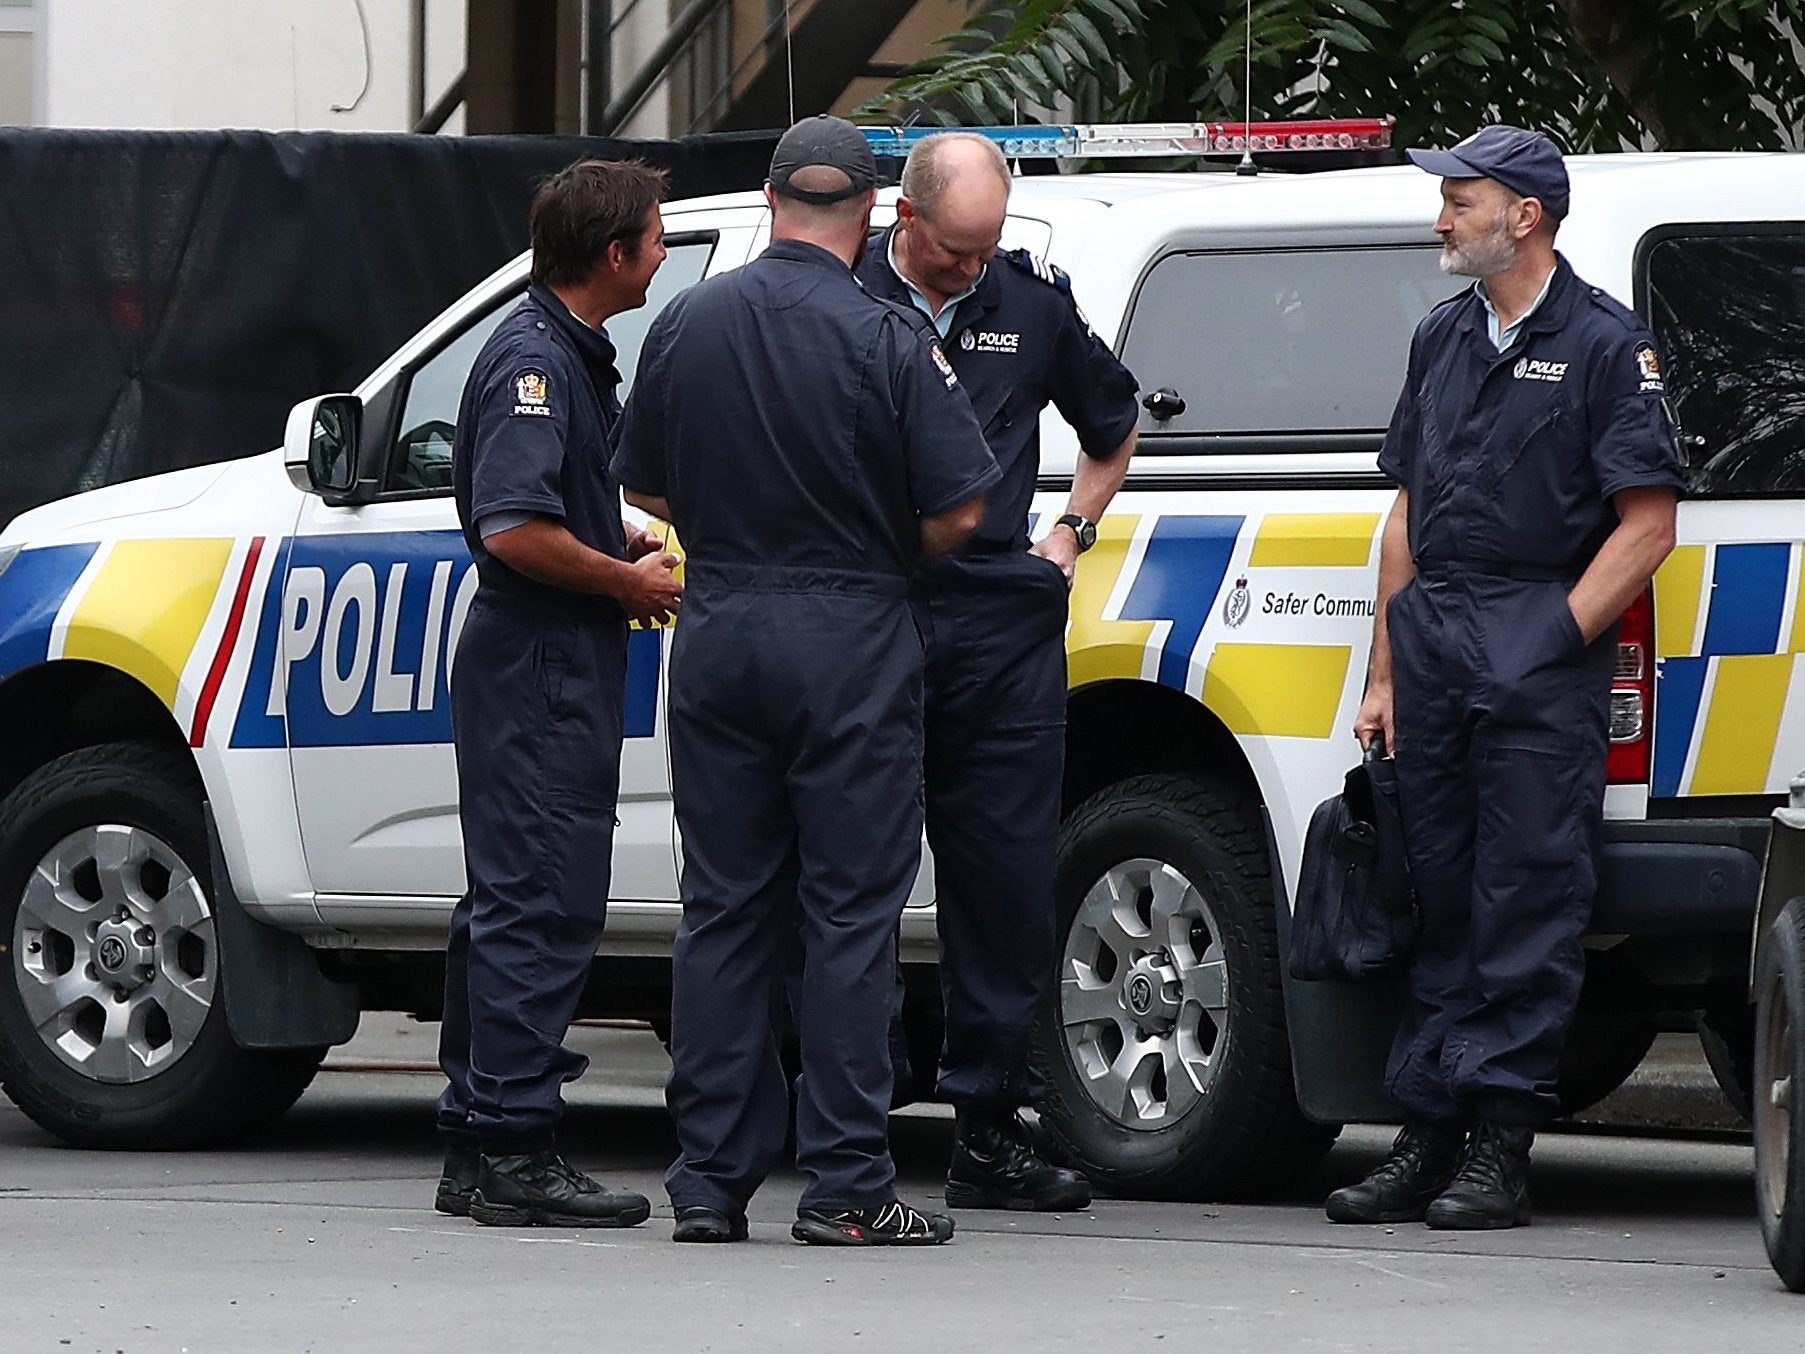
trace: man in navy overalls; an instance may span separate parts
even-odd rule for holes
[[[916,606],[928,652],[926,695],[926,827],[933,854],[946,1032],[935,1093],[959,1111],[946,1197],[954,1207],[1065,1210],[1087,1207],[1090,1185],[1079,1173],[1045,1163],[1035,1152],[1016,1111],[1047,1093],[1027,1054],[1056,969],[1054,865],[1064,766],[1066,686],[1064,639],[1070,582],[1078,555],[1095,543],[1096,525],[1123,480],[1136,442],[1135,379],[1078,313],[1066,275],[1037,264],[1026,251],[997,251],[1010,189],[1009,169],[993,142],[973,134],[947,133],[923,139],[905,162],[897,225],[868,244],[858,274],[871,293],[922,311],[940,335],[1003,475],[979,527],[958,551],[925,562],[916,578]],[[1072,424],[1081,448],[1065,513],[1030,546],[1027,518],[1039,471],[1039,416],[1050,402]]]
[[[675,611],[681,590],[656,535],[626,535],[607,455],[619,409],[614,349],[601,325],[609,316],[644,304],[648,285],[664,257],[660,211],[665,175],[638,164],[591,161],[573,165],[540,186],[531,207],[532,286],[483,347],[466,382],[454,440],[454,489],[458,515],[480,579],[451,670],[451,701],[468,888],[451,918],[440,1060],[448,1081],[437,1116],[448,1149],[435,1207],[493,1225],[625,1226],[650,1215],[643,1195],[606,1189],[564,1161],[554,1146],[562,1084],[583,1074],[588,1061],[562,1047],[602,935],[608,893],[623,714],[628,619],[661,620]]]
[[[1555,233],[1569,206],[1569,181],[1558,150],[1540,133],[1492,125],[1448,151],[1411,151],[1413,162],[1442,179],[1443,270],[1480,281],[1427,316],[1413,338],[1406,381],[1378,462],[1400,491],[1383,532],[1377,614],[1367,691],[1354,728],[1363,744],[1381,734],[1395,757],[1423,930],[1409,969],[1410,1004],[1390,1054],[1386,1087],[1407,1117],[1389,1158],[1364,1181],[1331,1194],[1326,1211],[1334,1221],[1426,1221],[1437,1228],[1507,1228],[1529,1220],[1528,1157],[1534,1130],[1555,1107],[1554,1074],[1585,972],[1581,944],[1597,881],[1617,621],[1672,547],[1680,468],[1650,332],[1633,312],[1579,278],[1555,249]]]
[[[674,523],[687,551],[687,593],[669,670],[673,793],[684,850],[683,918],[673,954],[670,1104],[682,1154],[666,1175],[678,1242],[727,1242],[746,1236],[745,1206],[783,1148],[789,1109],[773,1019],[791,981],[803,1062],[796,1116],[797,1163],[808,1177],[792,1235],[809,1244],[934,1244],[951,1238],[952,1221],[899,1202],[886,1132],[893,1077],[889,1053],[897,928],[920,863],[922,646],[907,600],[908,581],[921,556],[952,548],[976,525],[998,472],[952,368],[921,317],[866,296],[850,273],[867,231],[877,168],[867,141],[849,122],[821,116],[798,123],[779,141],[765,192],[773,212],[772,245],[756,260],[679,296],[648,332],[614,465],[628,500]]]

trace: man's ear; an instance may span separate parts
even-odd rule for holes
[[[1545,210],[1541,201],[1534,197],[1521,198],[1518,204],[1517,221],[1512,233],[1516,239],[1525,239],[1536,232],[1545,219]]]
[[[618,239],[609,243],[603,257],[603,262],[608,271],[618,273],[631,260],[626,243]]]
[[[896,212],[898,223],[913,221],[917,214],[912,202],[908,197],[899,197],[896,204]]]

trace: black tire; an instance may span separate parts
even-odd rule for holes
[[[1139,1198],[1231,1200],[1258,1196],[1295,1181],[1332,1145],[1340,1126],[1311,1123],[1297,1107],[1292,1079],[1270,872],[1256,808],[1232,783],[1170,775],[1132,777],[1095,794],[1072,814],[1062,829],[1056,890],[1060,929],[1059,985],[1037,1035],[1035,1056],[1052,1089],[1039,1118],[1054,1150],[1115,1195]],[[1169,917],[1203,915],[1185,924],[1162,918],[1148,932],[1149,951],[1126,966],[1105,958],[1101,932],[1079,917],[1089,894],[1110,874],[1131,889],[1146,867],[1136,861],[1156,862],[1169,897],[1174,873],[1191,887]],[[1114,1084],[1080,1069],[1079,1060],[1096,1070],[1116,1047],[1112,1068],[1136,1056],[1128,1031],[1200,1069],[1203,1083],[1168,1081],[1142,1052],[1120,1111],[1106,1109],[1100,1089]],[[1098,977],[1119,990],[1106,1016],[1080,1022],[1097,1004],[1073,1005]],[[1193,976],[1161,987],[1155,1011],[1135,1014],[1152,985],[1133,992],[1134,978],[1188,972]],[[1155,917],[1153,873],[1134,904],[1138,918]],[[1195,992],[1221,991],[1219,1015]],[[1149,1108],[1128,1109],[1128,1097],[1144,1094]],[[1159,926],[1174,940],[1161,947]],[[1167,1034],[1159,1029],[1176,1004]],[[1098,917],[1099,900],[1083,914]]]
[[[1646,1025],[1616,1023],[1593,1026],[1575,1024],[1555,1076],[1560,1115],[1572,1115],[1594,1106],[1620,1087],[1637,1069],[1655,1040],[1656,1030]]]
[[[212,921],[211,882],[199,779],[185,755],[158,745],[117,742],[79,749],[38,768],[0,804],[0,938],[9,946],[0,976],[0,1085],[33,1121],[75,1147],[119,1149],[184,1149],[215,1145],[256,1132],[289,1107],[308,1085],[325,1050],[241,1050],[230,1036],[219,981],[219,951]],[[120,944],[103,955],[95,926],[137,926],[139,918],[76,922],[59,910],[49,925],[27,904],[27,888],[39,864],[70,842],[64,861],[81,860],[86,839],[111,826],[131,829],[133,843],[154,844],[157,852],[119,867],[113,885],[103,885],[88,861],[70,871],[66,890],[98,908],[128,886],[160,909],[180,890],[199,920],[163,931],[141,926],[145,949],[127,952],[143,960],[147,998],[130,1079],[104,1077],[55,1052],[27,1010],[28,989],[40,1006],[63,998],[41,992],[49,980],[80,973],[79,996],[53,1017],[62,1037],[97,1063],[103,1042],[120,1058],[124,1041],[105,1032],[106,1001],[115,1001],[98,968],[126,949]],[[173,965],[201,997],[189,998],[180,1024],[157,1004],[153,983]],[[182,866],[192,874],[198,893],[179,883]],[[78,942],[58,926],[92,937]]]
[[[1560,1114],[1573,1115],[1597,1103],[1620,1087],[1641,1064],[1657,1034],[1652,1018],[1653,1002],[1643,975],[1621,960],[1614,951],[1588,951],[1586,958],[1586,972],[1578,1005],[1555,1075]]]
[[[1793,898],[1759,940],[1756,983],[1757,1013],[1754,1053],[1755,1088],[1753,1123],[1757,1209],[1769,1258],[1787,1289],[1805,1293],[1805,898]],[[1785,1095],[1775,1094],[1784,1085]]]
[[[1700,1014],[1697,1027],[1706,1061],[1720,1089],[1733,1108],[1746,1120],[1752,1118],[1752,1101],[1755,1013],[1752,1007],[1743,1006],[1727,1009],[1711,1009]]]

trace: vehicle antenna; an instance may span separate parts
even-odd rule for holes
[[[1235,171],[1240,175],[1255,175],[1258,171],[1251,154],[1251,69],[1252,47],[1252,0],[1246,0],[1246,23],[1244,35],[1244,146],[1242,158]]]
[[[794,125],[796,120],[794,86],[794,69],[791,25],[791,8],[792,0],[784,0],[783,24],[784,28],[787,90],[788,99],[789,125]]]

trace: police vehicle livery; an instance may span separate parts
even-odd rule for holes
[[[484,338],[525,289],[524,257],[480,284],[348,396],[303,403],[280,452],[87,493],[22,515],[0,537],[0,1078],[25,1112],[73,1143],[182,1146],[244,1131],[286,1107],[364,1008],[436,1014],[443,936],[462,881],[446,679],[475,584],[450,502],[449,450],[463,378]],[[1346,1120],[1386,1117],[1379,1081],[1396,992],[1286,980],[1281,959],[1305,823],[1357,754],[1349,731],[1363,688],[1380,525],[1392,498],[1374,463],[1416,320],[1462,285],[1438,269],[1436,180],[1407,167],[1292,176],[1198,174],[1031,176],[1017,181],[1004,242],[1062,266],[1087,319],[1138,376],[1145,407],[1135,468],[1076,573],[1069,630],[1069,734],[1059,878],[1059,992],[1036,1052],[1055,1088],[1042,1122],[1086,1169],[1118,1192],[1171,1197],[1252,1194],[1308,1164]],[[1746,973],[1767,817],[1805,757],[1805,393],[1795,356],[1805,339],[1805,164],[1793,156],[1578,157],[1560,246],[1579,274],[1643,314],[1661,346],[1646,379],[1664,380],[1690,459],[1678,549],[1624,622],[1613,700],[1607,861],[1589,944],[1587,987],[1560,1079],[1569,1110],[1599,1098],[1629,1074],[1658,1030],[1696,1021],[1725,1090],[1746,1105],[1752,1035]],[[612,904],[589,1013],[664,1020],[678,879],[660,696],[663,631],[633,633]],[[749,194],[670,205],[665,263],[646,308],[609,325],[629,372],[646,324],[676,290],[751,258],[768,234],[764,208]],[[934,1044],[932,897],[924,871],[905,923],[911,1041]],[[1076,446],[1049,410],[1036,534],[1060,509]],[[1568,395],[1558,353],[1514,374],[1554,408]],[[1011,334],[964,335],[1007,362]]]

